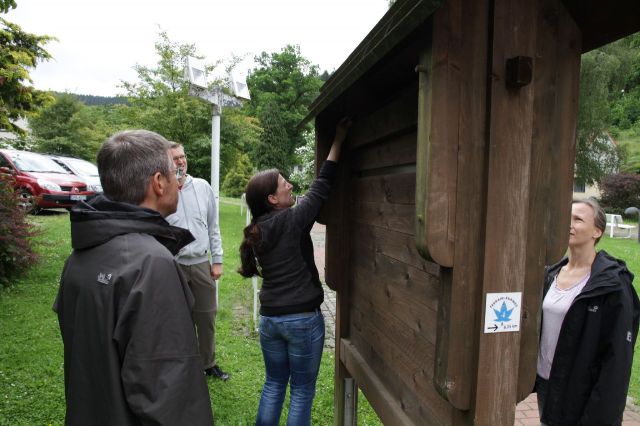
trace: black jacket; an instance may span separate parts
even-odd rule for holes
[[[313,246],[310,235],[311,228],[319,211],[329,194],[332,181],[336,174],[337,162],[325,161],[318,176],[311,185],[309,191],[301,198],[295,207],[273,211],[258,218],[257,221],[261,237],[261,244],[256,253],[261,270],[263,281],[260,293],[261,315],[271,316],[311,311],[319,307],[323,301],[324,296],[313,254]]]
[[[564,319],[559,336],[550,373],[544,410],[541,421],[547,425],[621,425],[630,376],[635,342],[637,337],[640,314],[640,305],[637,294],[632,285],[633,275],[622,261],[609,256],[605,251],[599,251],[593,263],[590,277],[581,293],[575,298]],[[548,268],[545,274],[544,296],[562,266],[568,262],[567,258]]]
[[[187,230],[172,227],[155,211],[98,197],[88,204],[82,203],[71,212],[72,253],[65,264],[54,309],[57,313],[64,346],[64,367],[67,425],[211,425],[213,421],[210,401],[191,316],[193,297],[173,258],[179,249],[194,239]]]

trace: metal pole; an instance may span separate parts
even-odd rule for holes
[[[217,104],[213,104],[212,125],[212,134],[211,157],[211,183],[214,193],[217,205],[219,206],[220,188],[220,131],[221,107]]]
[[[221,107],[219,104],[219,96],[215,95],[214,98],[215,101],[212,105],[212,134],[211,157],[211,183],[214,194],[214,197],[216,205],[216,215],[215,220],[219,225],[220,195],[219,187],[220,153],[220,129]],[[216,304],[219,309],[218,285],[216,285]]]
[[[639,243],[640,243],[640,210],[636,207],[630,207],[626,209],[625,210],[625,215],[631,215],[636,214],[638,219],[638,234],[637,238]]]
[[[344,409],[343,426],[353,426],[357,425],[357,389],[354,378],[344,378]]]
[[[253,319],[254,327],[257,332],[258,329],[258,320],[257,316],[258,308],[258,278],[255,276],[252,277],[253,301]],[[246,226],[250,225],[251,215],[249,210],[247,206],[246,213]]]

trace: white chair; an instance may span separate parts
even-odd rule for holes
[[[609,235],[612,239],[614,236],[614,229],[617,228],[626,231],[626,235],[623,236],[623,238],[630,238],[632,229],[637,227],[634,225],[623,224],[623,220],[621,215],[611,214],[606,214],[606,219],[607,223],[606,224],[609,228]]]

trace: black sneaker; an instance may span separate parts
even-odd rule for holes
[[[229,379],[229,374],[221,370],[219,366],[216,364],[214,366],[204,370],[205,375],[210,376],[212,376],[221,380],[226,381]]]

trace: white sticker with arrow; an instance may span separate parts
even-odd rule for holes
[[[513,292],[509,293],[486,293],[485,318],[484,333],[514,332],[520,330],[521,308],[522,292]]]

